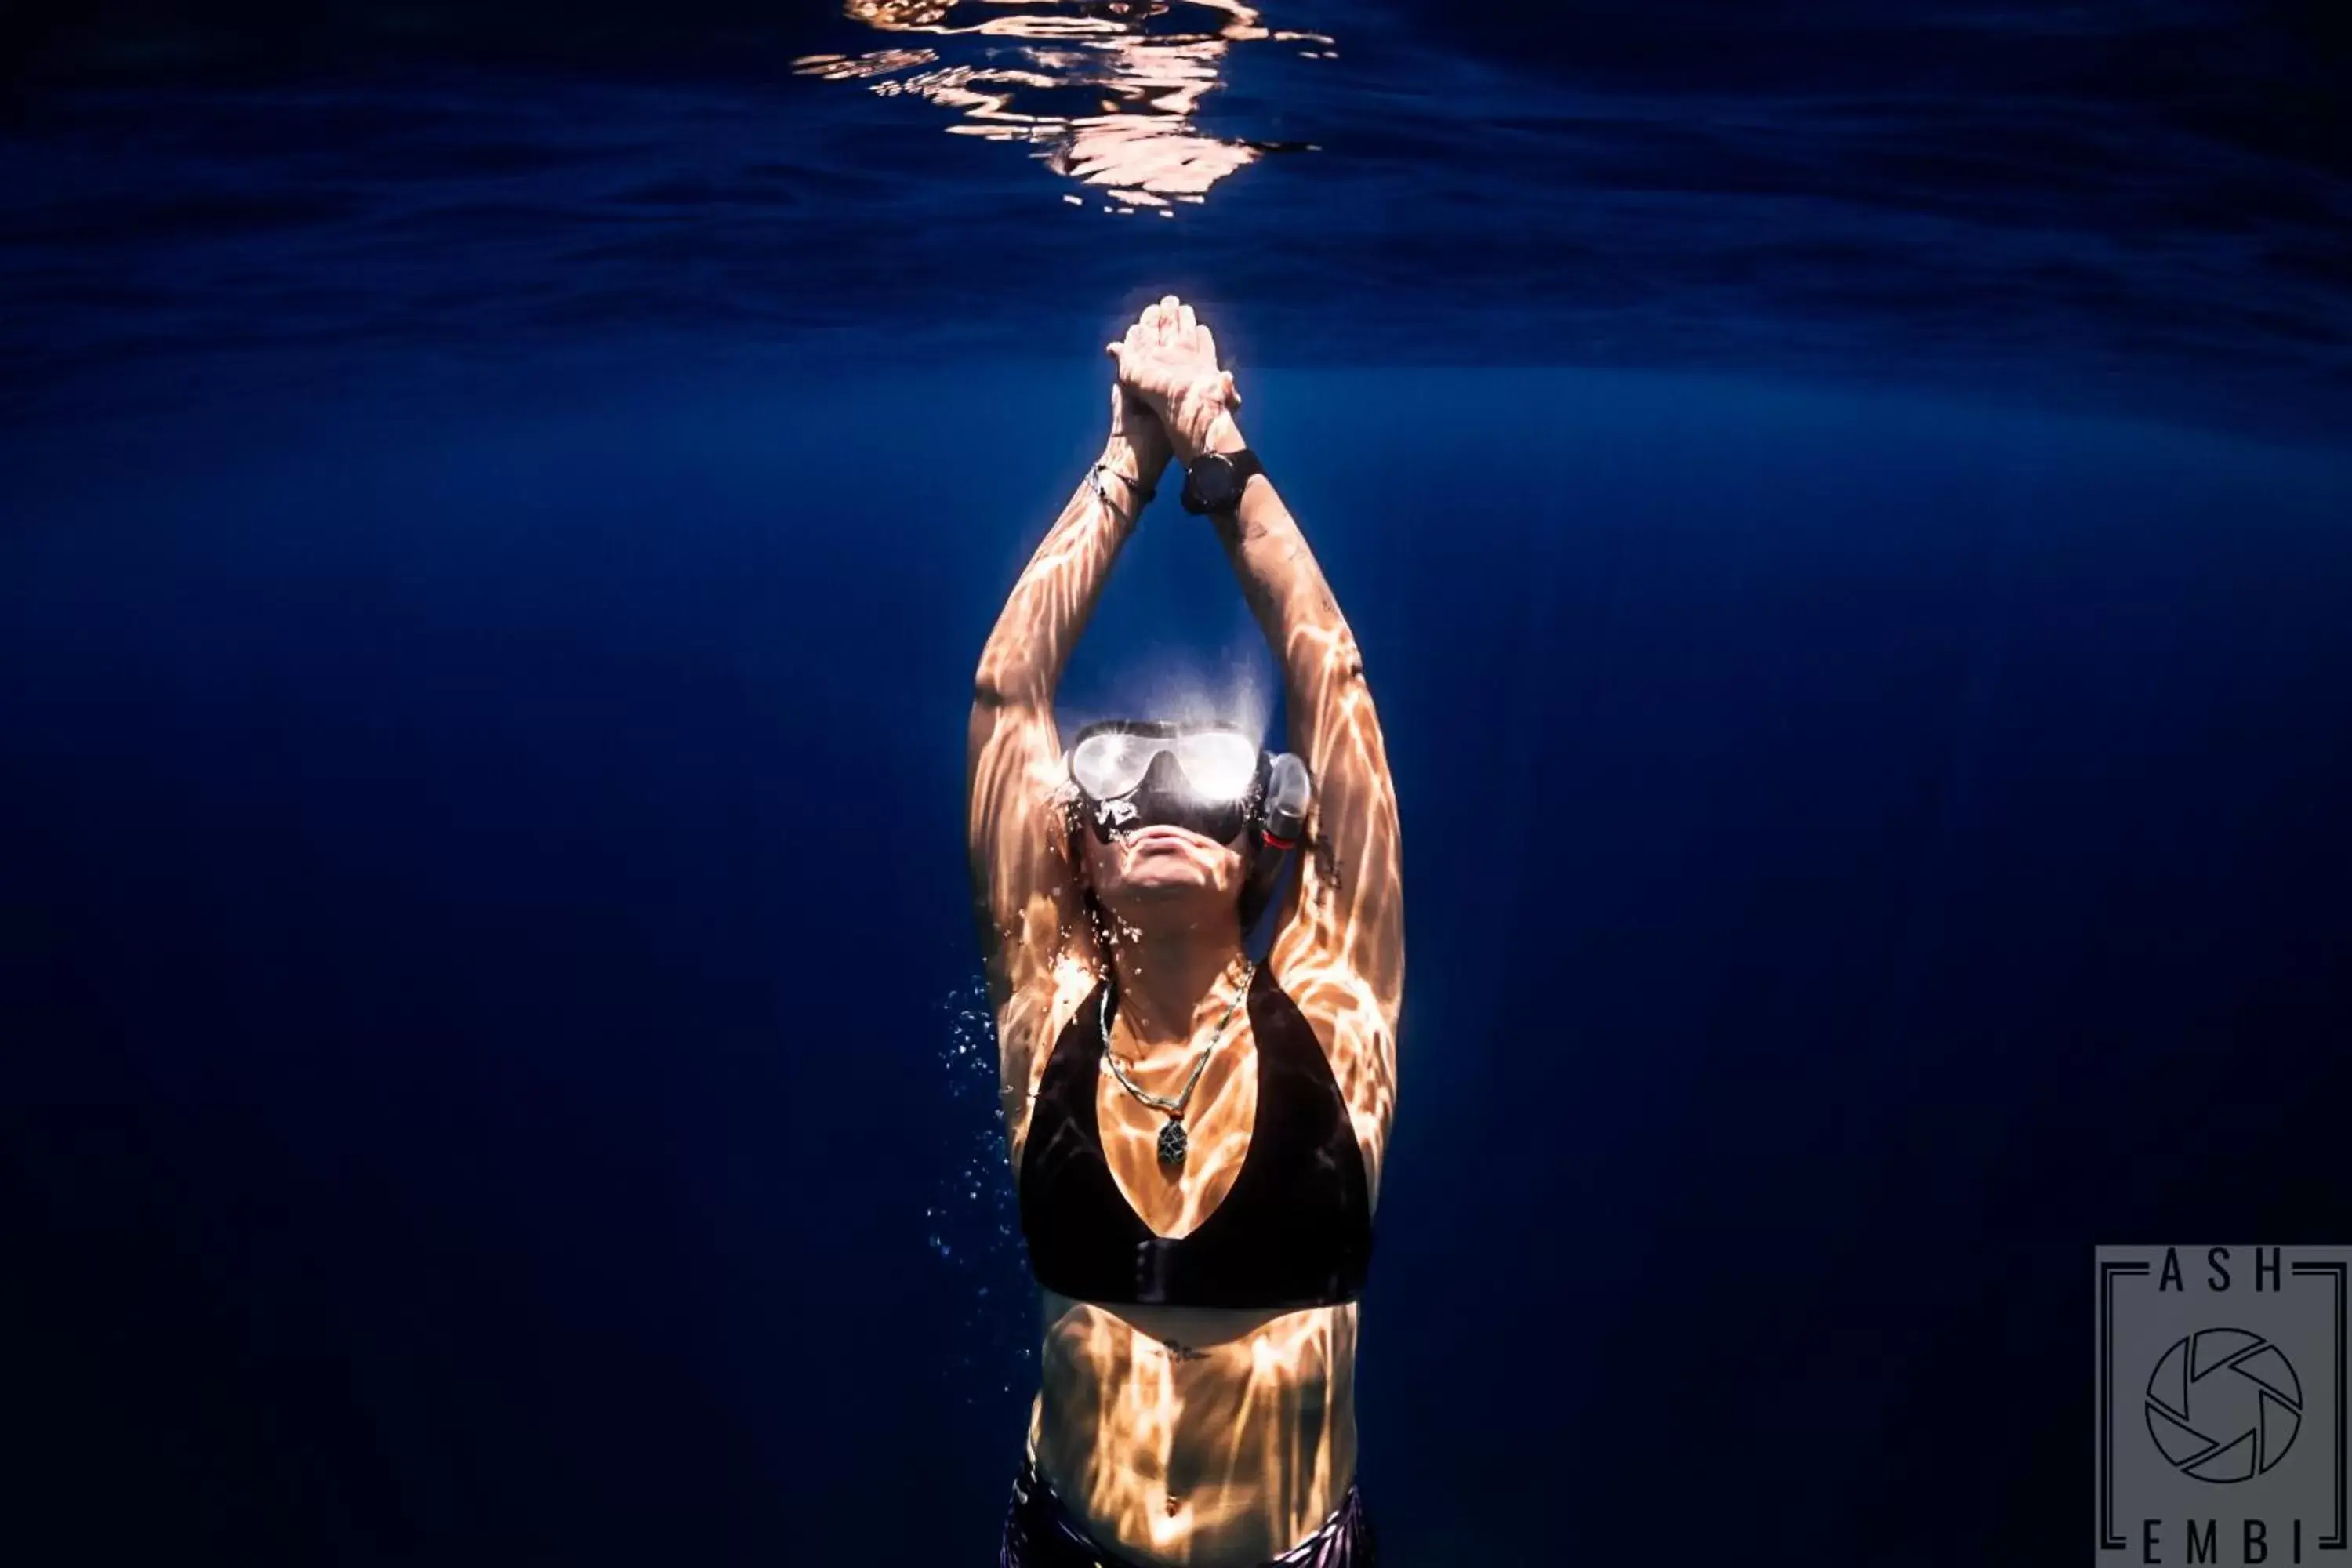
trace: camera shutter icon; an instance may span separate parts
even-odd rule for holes
[[[2291,1363],[2274,1343],[2242,1329],[2217,1328],[2197,1331],[2176,1342],[2158,1361],[2147,1387],[2145,1415],[2149,1432],[2158,1450],[2176,1471],[2198,1480],[2222,1484],[2243,1482],[2271,1470],[2289,1451],[2301,1426],[2304,1401],[2300,1382]]]

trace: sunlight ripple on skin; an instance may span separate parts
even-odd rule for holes
[[[880,31],[1013,42],[1020,67],[998,64],[998,48],[987,48],[979,63],[944,65],[934,47],[893,47],[856,56],[811,55],[793,61],[796,73],[829,80],[865,80],[877,94],[919,96],[962,116],[949,133],[1022,142],[1054,172],[1100,191],[1116,211],[1155,210],[1171,216],[1170,201],[1201,202],[1214,184],[1271,151],[1292,149],[1206,134],[1193,123],[1202,100],[1223,84],[1227,56],[1237,44],[1292,43],[1304,58],[1333,58],[1332,39],[1318,34],[1269,30],[1239,0],[1191,0],[1173,7],[1160,0],[1079,14],[1034,0],[848,0],[845,14]],[[1095,94],[1100,111],[1087,116],[1022,109],[1073,89]],[[1203,14],[1199,30],[1145,36],[1145,20],[1171,11]],[[960,9],[979,18],[961,25],[951,19]]]
[[[1086,1478],[1081,1512],[1110,1536],[1174,1556],[1246,1517],[1269,1518],[1274,1527],[1258,1555],[1270,1555],[1317,1529],[1353,1468],[1354,1433],[1336,1430],[1328,1417],[1332,1407],[1349,1403],[1357,1315],[1354,1305],[1288,1312],[1217,1344],[1198,1344],[1183,1336],[1209,1337],[1184,1309],[1100,1308],[1046,1293],[1045,1392],[1032,1413],[1031,1439],[1050,1471]]]
[[[1354,1375],[1360,1304],[1250,1310],[1080,1302],[1041,1288],[1040,1388],[1028,1434],[1039,1467],[1092,1535],[1146,1563],[1263,1562],[1321,1527],[1355,1474]],[[966,802],[977,905],[988,947],[1009,1155],[1018,1173],[1037,1087],[1056,1040],[1094,992],[1105,963],[1079,911],[1080,878],[1130,879],[1162,856],[1189,856],[1221,900],[1241,859],[1231,847],[1066,834],[1066,775],[1051,700],[1055,682],[1133,521],[1081,487],[1042,542],[1004,608],[978,668]],[[1285,679],[1290,741],[1317,782],[1301,860],[1265,966],[1313,1029],[1346,1106],[1375,1203],[1396,1099],[1394,1037],[1404,968],[1397,802],[1359,648],[1302,534],[1269,482],[1238,510],[1212,520]],[[1194,1152],[1173,1173],[1156,1155],[1161,1117],[1098,1074],[1093,1110],[1112,1182],[1146,1228],[1165,1238],[1190,1235],[1230,1195],[1256,1122],[1259,1058],[1248,1011],[1233,1014],[1231,979],[1201,995],[1190,1021],[1170,1020],[1165,1038],[1188,1044],[1173,1054],[1136,1037],[1120,1013],[1107,1046],[1161,1090],[1173,1090],[1192,1040],[1222,1038],[1203,1062],[1186,1121]],[[1187,447],[1233,449],[1237,398],[1213,373],[1185,405]],[[1128,364],[1150,369],[1150,334],[1177,363],[1196,329],[1172,299],[1148,310],[1127,341]],[[1141,460],[1120,432],[1118,397],[1107,462],[1148,487],[1168,457]],[[1202,330],[1194,352],[1214,374],[1213,344]]]

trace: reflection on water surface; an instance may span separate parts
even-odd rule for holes
[[[795,70],[829,80],[866,82],[877,95],[915,95],[959,114],[948,132],[1021,143],[1053,172],[1096,190],[1106,211],[1174,216],[1171,203],[1202,203],[1215,184],[1268,153],[1313,150],[1306,144],[1217,136],[1196,122],[1202,102],[1221,86],[1236,49],[1281,45],[1309,59],[1335,58],[1334,41],[1324,34],[1268,28],[1258,13],[1232,0],[1113,0],[1108,4],[1055,5],[1016,0],[847,0],[846,15],[880,31],[933,37],[938,44],[802,57]]]

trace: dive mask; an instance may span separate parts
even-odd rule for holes
[[[1108,843],[1113,834],[1154,826],[1174,826],[1230,845],[1252,826],[1269,847],[1287,849],[1302,829],[1311,793],[1305,763],[1290,754],[1269,755],[1249,731],[1223,723],[1178,724],[1110,720],[1081,730],[1068,752],[1069,777],[1076,796],[1076,807],[1101,842]]]

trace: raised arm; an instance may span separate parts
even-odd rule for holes
[[[1397,805],[1381,732],[1357,642],[1303,533],[1267,478],[1251,479],[1234,513],[1212,518],[1252,609],[1284,673],[1289,749],[1307,760],[1316,789],[1316,805],[1296,885],[1283,913],[1273,955],[1277,973],[1334,964],[1370,994],[1391,1030],[1402,998],[1403,953],[1400,835]],[[1199,449],[1230,453],[1246,445],[1230,414],[1218,416]]]
[[[1070,652],[1091,614],[1117,554],[1130,535],[1144,496],[1154,487],[1168,459],[1167,441],[1155,418],[1114,386],[1112,429],[1097,471],[1105,473],[1098,490],[1091,473],[1071,498],[1018,579],[981,655],[969,727],[967,770],[967,827],[975,909],[986,960],[991,1001],[1001,1020],[1013,995],[1029,992],[1060,955],[1065,932],[1080,932],[1064,833],[1054,805],[1061,748],[1053,715],[1053,698]]]

